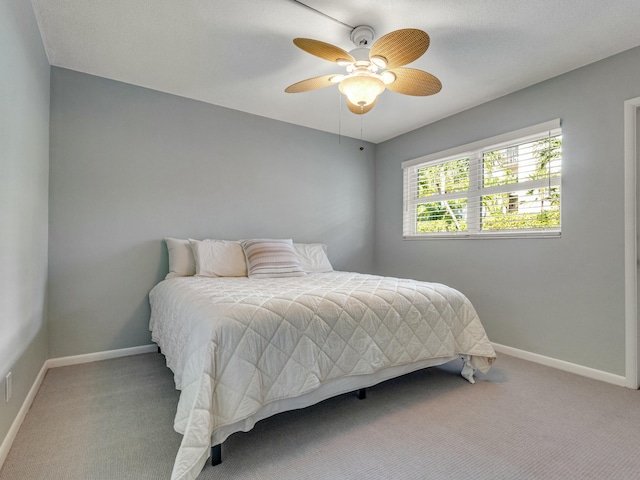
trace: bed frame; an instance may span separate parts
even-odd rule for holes
[[[384,381],[426,368],[444,364],[456,359],[460,359],[464,362],[461,374],[469,383],[475,384],[474,378],[475,368],[470,365],[470,355],[457,355],[453,356],[431,359],[413,364],[390,367],[374,374],[340,378],[332,382],[323,385],[315,391],[297,397],[274,402],[266,406],[247,420],[222,428],[225,438],[231,434],[227,432],[249,431],[260,420],[282,412],[307,407],[332,397],[351,392],[355,392],[360,400],[366,399],[368,388]],[[216,433],[213,434],[211,452],[211,466],[222,464],[222,443],[216,441]]]
[[[475,370],[470,364],[470,355],[458,355],[453,356],[427,360],[414,364],[391,367],[375,374],[353,377],[353,383],[357,388],[351,388],[341,391],[347,385],[342,385],[346,379],[352,380],[348,377],[339,379],[324,385],[315,391],[295,398],[282,400],[272,403],[276,408],[263,408],[250,419],[249,428],[235,431],[249,431],[257,421],[281,412],[307,407],[326,399],[356,390],[359,401],[366,399],[368,387],[393,378],[422,369],[443,364],[459,358],[463,361],[463,367],[460,375],[473,385]],[[211,465],[216,466],[222,463],[222,443],[217,443],[212,438],[211,455]],[[158,353],[163,353],[158,345]]]
[[[211,447],[211,465],[216,466],[222,463],[222,444],[216,444]],[[357,393],[358,399],[362,400],[366,399],[366,394],[367,388],[360,388]]]

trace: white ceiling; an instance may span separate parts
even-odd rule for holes
[[[341,72],[343,68],[299,50],[291,41],[296,37],[314,38],[351,51],[350,29],[291,0],[32,0],[50,64],[295,124],[378,143],[479,104],[631,48],[640,45],[640,0],[446,0],[300,0],[350,26],[371,25],[377,37],[401,28],[419,28],[431,35],[431,47],[422,57],[408,66],[428,71],[441,79],[443,91],[430,97],[412,97],[385,91],[372,111],[362,117],[348,112],[335,86],[298,94],[283,93],[288,85],[310,77]]]

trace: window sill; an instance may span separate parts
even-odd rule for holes
[[[411,241],[416,240],[440,240],[444,239],[449,240],[479,240],[502,239],[521,239],[544,238],[561,238],[561,232],[523,232],[519,233],[507,232],[497,232],[495,233],[484,233],[480,234],[462,233],[454,234],[448,233],[436,234],[403,236],[403,240],[407,240]]]

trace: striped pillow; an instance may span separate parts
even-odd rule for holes
[[[245,255],[249,277],[258,278],[289,277],[303,276],[307,274],[303,269],[293,247],[293,243],[291,239],[253,239],[251,240],[245,240],[240,242]]]

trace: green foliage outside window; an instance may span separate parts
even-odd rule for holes
[[[515,190],[508,192],[481,196],[481,230],[497,231],[506,230],[546,229],[560,228],[560,187],[551,185],[525,190],[518,188],[518,183],[556,177],[561,175],[562,137],[557,137],[483,153],[482,162],[482,188],[513,184]],[[469,191],[469,157],[420,168],[418,172],[418,197],[423,198]],[[417,205],[417,233],[467,231],[467,198],[451,198],[442,201],[435,198],[431,202]],[[531,159],[528,163],[520,157]]]
[[[422,198],[434,195],[440,195],[465,191],[469,189],[469,158],[464,158],[422,168],[418,171],[418,197]],[[417,205],[417,232],[438,232],[465,231],[467,227],[466,216],[467,198],[456,199],[426,203]]]
[[[516,189],[512,192],[482,196],[482,230],[548,229],[560,227],[560,187],[552,186],[521,191]],[[483,155],[483,187],[512,184],[555,177],[560,175],[560,166],[562,139],[558,136],[528,144],[487,152]],[[533,161],[529,168],[519,157],[522,151],[530,155]]]

